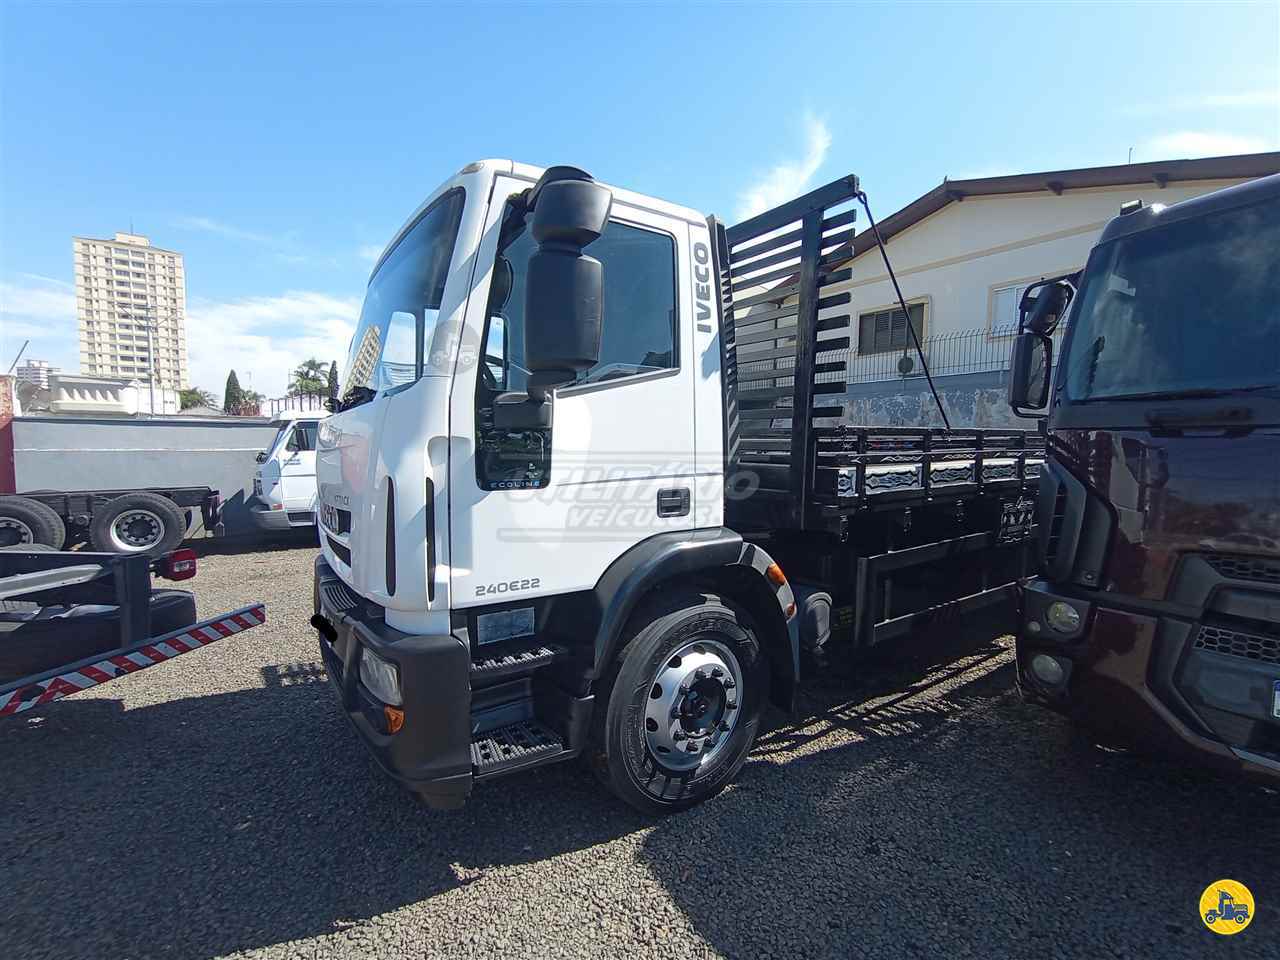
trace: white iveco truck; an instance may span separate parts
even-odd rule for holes
[[[729,229],[695,211],[598,183],[579,169],[486,161],[468,165],[436,191],[395,236],[373,271],[334,415],[319,425],[317,477],[322,555],[316,560],[313,625],[342,706],[383,768],[434,807],[458,806],[478,780],[584,755],[618,796],[645,812],[672,811],[703,801],[731,782],[753,744],[768,700],[789,709],[809,650],[900,641],[927,619],[1009,599],[1025,559],[1030,490],[1043,455],[1037,437],[1018,431],[868,429],[843,425],[838,397],[845,389],[852,296],[837,287],[847,279],[858,181],[850,176]]]

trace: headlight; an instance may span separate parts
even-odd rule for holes
[[[366,648],[362,650],[359,671],[360,680],[371,694],[384,703],[398,706],[402,704],[400,681],[396,665],[385,660]]]
[[[1031,659],[1031,669],[1037,678],[1047,685],[1056,686],[1060,685],[1066,677],[1066,670],[1061,662],[1057,658],[1044,654],[1038,654]]]
[[[1062,601],[1055,601],[1049,605],[1045,613],[1045,619],[1049,626],[1059,633],[1067,634],[1074,633],[1079,630],[1081,623],[1081,616],[1077,609],[1070,604]]]

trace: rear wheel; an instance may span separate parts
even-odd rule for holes
[[[171,501],[164,497],[148,492],[136,492],[122,495],[105,504],[103,509],[95,513],[90,529],[90,539],[95,550],[116,553],[140,553],[156,556],[172,551],[182,542],[186,533],[186,525],[182,511]]]
[[[661,814],[687,809],[715,795],[736,776],[754,742],[768,693],[769,669],[753,627],[745,615],[715,595],[680,590],[646,605],[632,617],[617,661],[601,692],[592,757],[595,771],[617,796],[645,814]]]
[[[19,496],[0,496],[0,546],[13,546],[29,544],[45,544],[56,550],[60,550],[66,539],[65,526],[61,518],[54,510],[42,503],[31,498]]]

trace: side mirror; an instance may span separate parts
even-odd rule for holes
[[[1073,287],[1062,278],[1031,285],[1025,290],[1019,306],[1020,322],[1020,330],[1028,330],[1036,334],[1051,335],[1064,315],[1074,294]]]
[[[264,451],[261,451],[256,454],[255,459],[256,464],[262,464],[266,462],[268,458],[268,454]]]
[[[569,167],[555,167],[548,169],[528,195],[533,214],[530,230],[539,247],[530,257],[527,270],[524,335],[526,366],[530,372],[529,395],[534,402],[544,402],[553,388],[570,382],[599,361],[603,310],[603,265],[581,251],[605,232],[613,195],[582,171]]]
[[[1051,337],[1031,332],[1023,332],[1016,337],[1013,347],[1008,395],[1009,405],[1016,415],[1026,417],[1039,417],[1048,404],[1053,345]]]

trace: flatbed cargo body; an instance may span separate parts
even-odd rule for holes
[[[1014,430],[918,430],[851,427],[842,423],[849,294],[827,289],[844,278],[858,182],[850,176],[729,230],[696,211],[597,183],[581,170],[485,161],[465,167],[409,218],[375,266],[334,413],[320,424],[316,466],[320,541],[312,621],[342,708],[385,771],[435,806],[457,806],[477,781],[586,754],[611,790],[648,814],[687,808],[722,789],[745,759],[767,701],[790,710],[804,669],[819,669],[817,653],[900,640],[926,622],[1008,600],[1025,565],[1030,496],[1044,452],[1038,435]]]

